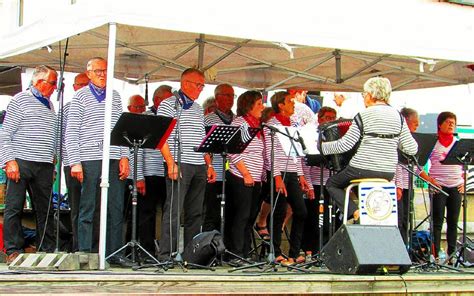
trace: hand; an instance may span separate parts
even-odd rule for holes
[[[305,176],[299,176],[299,180],[300,186],[302,190],[302,191],[307,192],[311,189],[310,188],[305,178],[303,177]]]
[[[315,196],[314,189],[310,189],[309,191],[308,189],[307,195],[309,200],[314,200],[315,198]]]
[[[16,160],[11,160],[6,163],[5,171],[8,179],[9,179],[15,182],[17,184],[20,178],[20,173],[18,163],[17,164]]]
[[[275,189],[277,193],[282,193],[285,197],[287,196],[287,192],[286,187],[283,181],[281,176],[275,176]]]
[[[137,180],[136,185],[138,193],[139,193],[143,196],[145,196],[146,192],[145,180]]]
[[[464,191],[464,184],[460,184],[457,188],[459,193],[462,193],[463,195]]]
[[[125,180],[129,175],[129,162],[128,158],[124,157],[122,157],[119,162],[119,179],[121,180]]]
[[[81,184],[83,181],[83,172],[82,165],[80,164],[76,164],[71,167],[71,175],[74,179],[75,177]]]
[[[172,161],[172,165],[170,166],[168,166],[168,178],[172,180],[177,180],[178,176],[178,166],[176,162]],[[168,161],[167,163],[169,163]]]
[[[208,166],[207,171],[207,177],[208,183],[212,183],[216,182],[216,173],[213,167],[212,166]]]
[[[248,174],[243,175],[244,183],[245,186],[249,187],[253,187],[254,185],[254,181],[250,173],[246,173]]]
[[[402,198],[403,193],[403,189],[398,187],[396,188],[397,194],[397,201],[400,201]]]

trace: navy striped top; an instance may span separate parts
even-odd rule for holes
[[[181,158],[181,162],[183,163],[195,165],[204,165],[205,163],[203,153],[194,151],[194,148],[199,146],[205,135],[204,121],[203,108],[197,103],[195,101],[189,109],[183,109],[174,96],[173,96],[161,102],[157,111],[157,115],[177,118],[177,123],[167,140],[172,157],[177,162],[177,154],[178,146],[177,137],[180,137],[181,141],[181,147],[182,151]],[[177,117],[177,108],[180,114],[180,118]],[[180,130],[180,135],[178,135],[178,130]]]
[[[66,149],[69,165],[78,164],[83,161],[98,160],[102,160],[102,156],[104,132],[105,100],[99,103],[92,93],[89,87],[83,87],[75,93],[69,109],[66,130]],[[114,90],[113,95],[111,125],[111,131],[122,113],[122,109],[121,98],[118,92]],[[119,159],[123,157],[129,158],[129,148],[125,147],[110,145],[110,159]]]
[[[16,158],[29,161],[39,162],[52,163],[57,151],[57,127],[56,115],[52,103],[49,102],[51,109],[49,109],[33,96],[30,90],[19,93],[13,97],[7,108],[6,116],[3,125],[0,129],[0,163],[4,166],[6,162],[16,159]]]

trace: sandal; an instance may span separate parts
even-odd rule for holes
[[[286,266],[284,267],[295,265],[295,260],[293,258],[289,258],[287,259],[286,259],[280,262],[281,266]]]
[[[301,255],[295,259],[296,264],[301,264],[306,262],[306,257]]]
[[[270,240],[270,236],[267,227],[265,226],[262,227],[255,224],[254,229],[255,227],[255,230],[262,240],[268,241]]]
[[[282,262],[287,260],[283,255],[279,255],[279,256],[275,258],[274,262],[278,264],[280,264]]]

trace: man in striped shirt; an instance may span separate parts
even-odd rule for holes
[[[71,169],[65,148],[63,148],[62,162],[63,162],[64,173],[67,189],[70,208],[71,223],[72,235],[73,233],[72,251],[78,251],[78,237],[77,226],[79,207],[79,203],[81,194],[82,186],[80,182],[76,179],[71,176]],[[81,73],[75,76],[73,87],[74,91],[77,91],[82,88],[88,85],[89,79],[86,73]],[[69,109],[71,102],[68,102],[63,108],[63,134],[62,132],[63,137],[62,142],[63,146],[65,146],[65,135],[67,123],[67,119],[69,114]],[[97,235],[99,233],[96,231]]]
[[[398,161],[397,147],[410,156],[416,154],[418,147],[409,130],[406,123],[397,110],[388,104],[391,92],[391,85],[388,79],[380,77],[375,77],[365,81],[363,96],[366,109],[359,113],[361,125],[353,123],[345,135],[340,140],[322,143],[322,151],[323,155],[334,154],[339,154],[350,150],[360,143],[354,156],[347,167],[337,174],[329,178],[326,185],[329,193],[340,209],[344,209],[345,188],[350,184],[350,180],[364,178],[381,178],[389,180],[393,179]],[[350,200],[348,216],[352,215],[356,221],[359,217],[359,211],[356,204]]]
[[[144,155],[143,172],[145,180],[145,184],[146,188],[145,197],[142,201],[142,205],[139,213],[141,225],[139,231],[141,238],[140,242],[144,248],[154,255],[156,231],[157,205],[162,211],[164,202],[166,198],[166,186],[164,170],[164,161],[161,152],[157,149],[150,149],[146,148],[143,149]],[[149,115],[155,116],[158,108],[162,101],[172,96],[171,87],[167,85],[160,85],[155,91],[153,97],[154,106],[153,106],[145,113]]]
[[[212,164],[216,172],[216,183],[207,183],[205,194],[205,212],[203,226],[203,231],[220,230],[220,199],[218,197],[222,192],[223,169],[222,156],[219,154],[214,154]],[[231,109],[233,108],[235,96],[233,87],[228,84],[220,84],[215,88],[214,93],[216,104],[216,110],[213,112],[206,115],[204,120],[206,126],[219,125],[231,125],[235,116]]]
[[[36,214],[37,251],[54,252],[55,244],[53,232],[53,226],[51,202],[54,166],[57,144],[56,115],[51,102],[49,98],[57,87],[57,71],[47,66],[39,66],[34,71],[30,88],[26,91],[18,93],[9,104],[7,110],[7,115],[0,131],[0,164],[4,166],[8,180],[4,216],[4,243],[7,254],[7,263],[11,263],[23,250],[24,240],[21,219],[27,188],[31,189],[31,198]]]
[[[66,149],[71,167],[71,175],[82,183],[82,194],[79,207],[78,230],[78,237],[79,251],[88,252],[94,251],[97,242],[93,235],[93,223],[100,223],[94,217],[94,211],[99,210],[100,198],[100,185],[104,128],[107,70],[107,62],[102,58],[93,58],[87,64],[87,75],[90,79],[89,85],[76,92],[71,102],[66,133]],[[122,246],[123,242],[123,233],[122,229],[124,182],[129,173],[129,165],[128,161],[129,151],[128,147],[110,146],[110,164],[108,197],[106,256]],[[113,90],[112,101],[111,129],[116,124],[122,112],[121,99],[119,93]],[[123,258],[111,258],[110,262],[121,264]]]
[[[200,105],[194,102],[199,96],[205,85],[204,74],[196,69],[186,69],[181,76],[181,88],[175,95],[163,101],[158,108],[157,115],[177,118],[177,122],[170,136],[161,149],[162,154],[166,163],[167,187],[167,197],[164,205],[161,232],[159,259],[168,259],[177,248],[177,233],[178,206],[180,210],[184,207],[184,245],[186,246],[199,231],[202,223],[202,211],[206,182],[215,182],[215,172],[212,167],[210,157],[206,157],[201,153],[195,152],[194,148],[199,146],[205,135],[203,110]],[[180,186],[178,195],[177,181],[179,177]]]

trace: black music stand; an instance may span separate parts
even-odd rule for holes
[[[447,165],[463,165],[464,181],[464,185],[463,183],[464,190],[462,208],[463,206],[463,223],[462,242],[461,247],[452,254],[447,260],[449,260],[457,254],[457,259],[454,265],[456,268],[460,264],[465,265],[465,254],[466,248],[473,248],[466,240],[467,222],[467,177],[468,165],[474,165],[474,159],[473,157],[474,153],[474,139],[460,139],[459,141],[455,142],[445,158],[441,163]]]
[[[136,260],[136,251],[139,249],[145,253],[145,254],[159,265],[161,263],[145,249],[141,246],[137,240],[137,189],[136,185],[137,179],[137,157],[139,148],[144,148],[157,149],[161,148],[169,136],[174,127],[176,120],[170,117],[143,115],[145,114],[123,113],[117,122],[111,133],[111,145],[130,147],[133,148],[134,154],[133,180],[132,201],[132,229],[131,240],[123,246],[108,256],[107,259],[117,254],[127,247],[131,247],[131,260],[134,265],[141,262]]]
[[[224,125],[213,125],[207,128],[207,134],[199,146],[194,150],[197,152],[212,153],[214,154],[221,153],[223,162],[222,175],[222,188],[220,213],[221,215],[220,231],[223,238],[225,238],[224,234],[225,222],[225,188],[226,184],[225,169],[228,153],[235,154],[240,154],[245,150],[255,136],[261,129],[257,128],[252,128],[245,125],[240,126]],[[229,254],[247,263],[252,263],[245,259],[225,249],[225,250],[221,255],[221,264],[223,261],[223,257],[225,253]]]
[[[406,232],[407,240],[407,248],[411,254],[413,244],[412,237],[415,223],[414,206],[414,190],[413,186],[414,180],[414,175],[415,175],[422,179],[418,173],[414,169],[415,166],[421,171],[426,164],[437,141],[437,135],[433,134],[413,133],[412,135],[418,145],[418,152],[413,156],[408,156],[399,150],[398,151],[398,158],[399,162],[406,171],[408,171],[408,194],[409,206],[408,210],[409,212]],[[441,189],[427,181],[423,180],[436,189],[441,191]],[[430,217],[428,215],[420,224]]]

